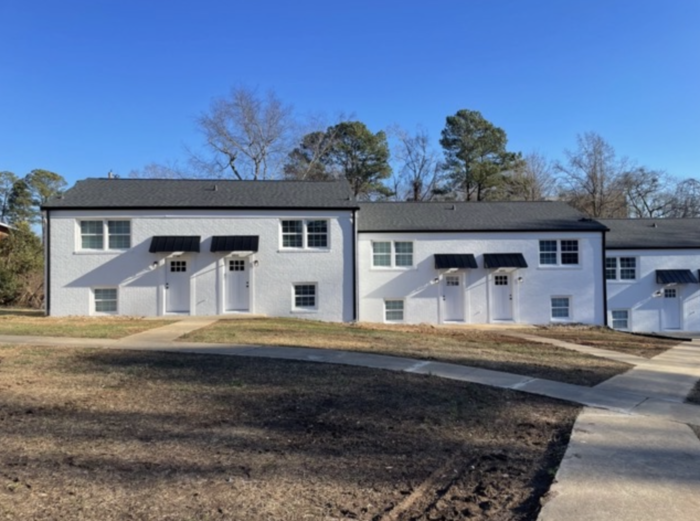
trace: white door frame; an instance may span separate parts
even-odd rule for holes
[[[451,323],[467,323],[467,293],[468,271],[464,269],[450,269],[442,273],[439,277],[440,278],[438,295],[440,310],[440,324]],[[455,319],[446,319],[447,311],[446,286],[448,277],[459,277],[459,292],[461,299],[461,318]]]
[[[244,313],[251,314],[255,313],[255,284],[256,270],[258,262],[255,258],[255,254],[237,255],[234,253],[219,258],[217,262],[217,310],[220,315],[235,313]],[[227,310],[227,282],[228,260],[245,260],[248,273],[248,310],[237,312]]]
[[[193,283],[194,279],[193,275],[195,271],[195,258],[193,255],[177,253],[173,253],[163,258],[162,263],[162,272],[160,293],[161,297],[159,302],[161,316],[172,315],[187,315],[194,316],[196,312],[193,304],[195,300],[195,288]],[[179,313],[174,313],[168,312],[168,295],[167,291],[168,277],[168,273],[170,269],[170,261],[174,260],[182,260],[187,262],[187,277],[189,288],[189,308],[187,312]]]
[[[662,301],[662,311],[661,315],[662,323],[662,330],[676,331],[683,330],[684,322],[683,310],[682,291],[683,285],[677,285],[664,286],[661,297]],[[675,300],[677,307],[676,311],[678,327],[669,327],[666,323],[666,309],[668,300]],[[668,299],[664,296],[667,289],[674,289],[676,293],[676,297],[673,299]]]
[[[224,296],[224,313],[250,313],[250,305],[252,289],[251,286],[251,269],[253,264],[248,256],[238,255],[229,255],[225,257],[224,266],[223,290]],[[244,266],[244,270],[247,288],[247,302],[245,302],[244,309],[237,310],[227,309],[230,302],[230,297],[229,293],[230,289],[230,285],[229,278],[231,277],[230,272],[229,265],[231,261],[242,261]]]
[[[498,269],[496,270],[491,270],[487,277],[487,294],[488,302],[487,306],[488,312],[488,323],[519,323],[519,285],[519,281],[516,275],[516,269]],[[494,309],[495,298],[494,291],[495,275],[507,275],[509,278],[510,296],[510,311],[511,319],[494,319],[495,312]]]

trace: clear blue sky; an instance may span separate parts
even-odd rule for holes
[[[104,175],[111,169],[122,175],[150,163],[185,159],[183,144],[200,144],[193,120],[217,96],[225,95],[234,84],[273,90],[300,115],[352,113],[375,131],[397,124],[410,129],[422,123],[437,142],[446,117],[463,108],[477,110],[508,133],[510,150],[539,151],[553,159],[575,145],[575,134],[593,130],[608,140],[620,154],[680,177],[700,177],[700,0],[563,0],[335,1],[91,0],[1,0],[0,19],[3,35],[0,47],[0,168],[22,175],[37,167],[59,172],[70,181]]]

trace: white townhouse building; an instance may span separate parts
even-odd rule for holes
[[[544,324],[566,322],[604,325],[606,313],[605,283],[603,275],[605,226],[588,218],[563,202],[487,202],[473,203],[431,202],[427,203],[361,203],[358,215],[358,238],[357,247],[359,320],[368,322],[443,323],[471,324],[496,323]]]
[[[189,315],[220,315],[228,313],[253,313],[279,317],[293,316],[332,321],[354,320],[354,260],[356,203],[347,182],[264,182],[209,180],[86,179],[44,206],[46,263],[46,313],[53,316],[117,314],[138,316]]]
[[[640,332],[700,331],[700,286],[698,276],[700,265],[700,219],[607,219],[599,221],[610,229],[606,237],[606,255],[605,276],[607,284],[608,306],[608,325],[616,329]]]

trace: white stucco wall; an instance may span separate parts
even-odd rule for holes
[[[292,316],[332,321],[350,321],[353,317],[352,211],[184,211],[85,211],[51,210],[50,215],[50,314],[56,316],[92,314],[91,295],[93,287],[117,287],[119,294],[119,315],[156,316],[164,313],[165,285],[166,276],[164,264],[151,270],[152,262],[165,258],[166,254],[152,254],[148,252],[152,236],[162,235],[200,235],[202,240],[200,253],[188,254],[192,269],[190,280],[190,309],[192,315],[215,315],[223,313],[223,297],[220,290],[224,283],[224,254],[209,252],[213,235],[259,235],[259,250],[249,261],[258,260],[258,266],[250,268],[251,305],[250,312],[279,317]],[[121,252],[80,252],[79,219],[131,219],[131,249]],[[280,221],[284,219],[329,219],[329,249],[321,251],[292,251],[280,249]],[[318,285],[318,309],[313,312],[292,312],[292,283],[314,282]]]
[[[668,329],[664,319],[664,307],[667,303],[662,294],[664,286],[656,283],[656,269],[689,269],[697,277],[700,266],[700,250],[685,249],[681,250],[608,250],[605,254],[609,257],[633,257],[637,259],[637,279],[632,281],[607,281],[609,315],[613,309],[629,309],[630,330],[640,332],[660,332]],[[687,331],[700,331],[700,284],[685,284],[673,286],[678,290],[680,311],[680,329]],[[613,325],[609,317],[608,324]]]
[[[435,284],[434,278],[445,276],[434,268],[434,254],[470,253],[475,255],[478,269],[465,270],[464,299],[464,323],[493,323],[492,297],[490,286],[495,271],[484,269],[483,253],[523,253],[529,268],[513,271],[513,320],[518,323],[535,324],[551,323],[551,296],[571,296],[571,322],[603,325],[604,321],[603,302],[602,240],[599,232],[528,233],[360,233],[358,244],[359,320],[370,322],[384,322],[384,299],[405,299],[405,323],[442,323],[445,312],[442,297],[444,289],[443,279]],[[372,241],[408,241],[414,242],[414,267],[392,269],[372,267]],[[539,243],[540,239],[579,239],[580,265],[571,267],[539,267]]]

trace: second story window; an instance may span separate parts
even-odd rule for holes
[[[579,240],[539,240],[539,264],[542,266],[566,266],[579,265]]]
[[[131,230],[130,221],[126,220],[82,220],[79,222],[80,230],[80,249],[86,251],[121,250],[125,250],[131,248]]]
[[[327,220],[315,220],[291,219],[281,221],[281,245],[282,249],[327,249],[329,246],[329,225]]]

